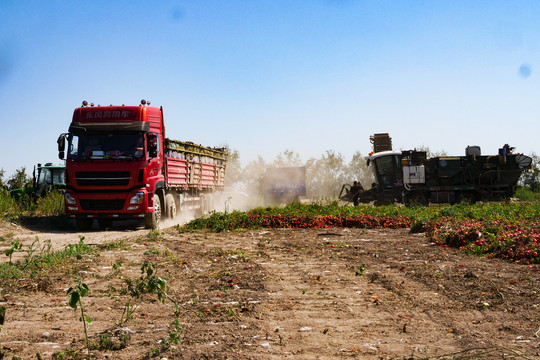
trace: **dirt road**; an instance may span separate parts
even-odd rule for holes
[[[115,228],[105,232],[96,231],[81,233],[49,223],[42,231],[3,224],[0,234],[5,239],[0,250],[5,250],[15,236],[28,246],[37,235],[41,241],[49,239],[58,250],[67,243],[78,243],[80,234],[96,251],[59,267],[42,269],[37,276],[2,281],[1,305],[7,306],[6,319],[0,335],[2,349],[8,354],[30,359],[39,356],[44,359],[78,353],[79,358],[85,354],[84,333],[78,316],[67,304],[66,291],[78,277],[91,289],[82,301],[93,320],[88,334],[95,344],[104,343],[104,333],[118,349],[111,345],[92,350],[93,357],[99,359],[141,359],[153,352],[160,359],[322,359],[355,358],[362,359],[449,358],[540,358],[540,267],[474,257],[428,243],[422,235],[409,234],[407,230],[371,230],[349,229],[269,230],[223,233],[179,233],[172,227],[157,233],[141,229]],[[135,298],[129,293],[126,278],[136,283],[144,260],[156,265],[157,275],[169,282],[168,298],[162,304],[154,293]],[[117,326],[128,299],[139,306],[130,320]],[[178,344],[166,344],[177,329],[179,336]],[[179,306],[176,316],[173,301]],[[24,261],[22,250],[17,256]]]

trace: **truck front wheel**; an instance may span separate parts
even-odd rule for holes
[[[161,218],[162,211],[161,202],[159,197],[156,193],[153,197],[153,202],[154,212],[146,214],[145,219],[145,224],[146,228],[153,229],[157,228]]]

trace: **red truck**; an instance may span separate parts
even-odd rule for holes
[[[227,154],[224,148],[212,148],[166,138],[162,107],[153,107],[143,99],[139,106],[93,106],[84,101],[82,107],[75,109],[68,133],[61,134],[57,141],[60,160],[66,157],[65,180],[65,211],[68,216],[75,219],[78,227],[82,230],[90,229],[95,218],[101,228],[110,227],[115,220],[144,219],[146,228],[156,228],[162,219],[175,217],[176,213],[189,209],[201,213],[212,209],[216,196],[224,187]]]

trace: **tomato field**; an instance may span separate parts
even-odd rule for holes
[[[442,246],[455,247],[470,253],[528,263],[540,263],[540,203],[533,202],[514,204],[482,204],[470,205],[466,204],[408,208],[392,206],[372,207],[367,205],[356,207],[340,206],[336,203],[328,205],[310,204],[291,204],[283,208],[259,208],[245,212],[234,211],[230,213],[222,213],[214,212],[203,218],[194,220],[180,229],[184,230],[207,229],[214,231],[266,228],[359,228],[370,229],[393,228],[411,228],[411,232],[422,232],[431,241]]]

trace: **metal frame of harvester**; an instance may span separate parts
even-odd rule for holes
[[[496,155],[481,155],[479,146],[466,147],[465,156],[443,156],[427,158],[425,151],[410,150],[404,151],[392,151],[391,138],[387,133],[373,135],[370,139],[373,144],[374,152],[365,158],[373,170],[375,181],[370,189],[355,188],[347,184],[343,186],[339,198],[356,204],[374,202],[378,205],[394,203],[416,204],[425,205],[429,203],[446,203],[507,200],[514,195],[521,173],[531,168],[532,158],[522,154],[514,153],[514,149],[508,145],[503,146]]]

